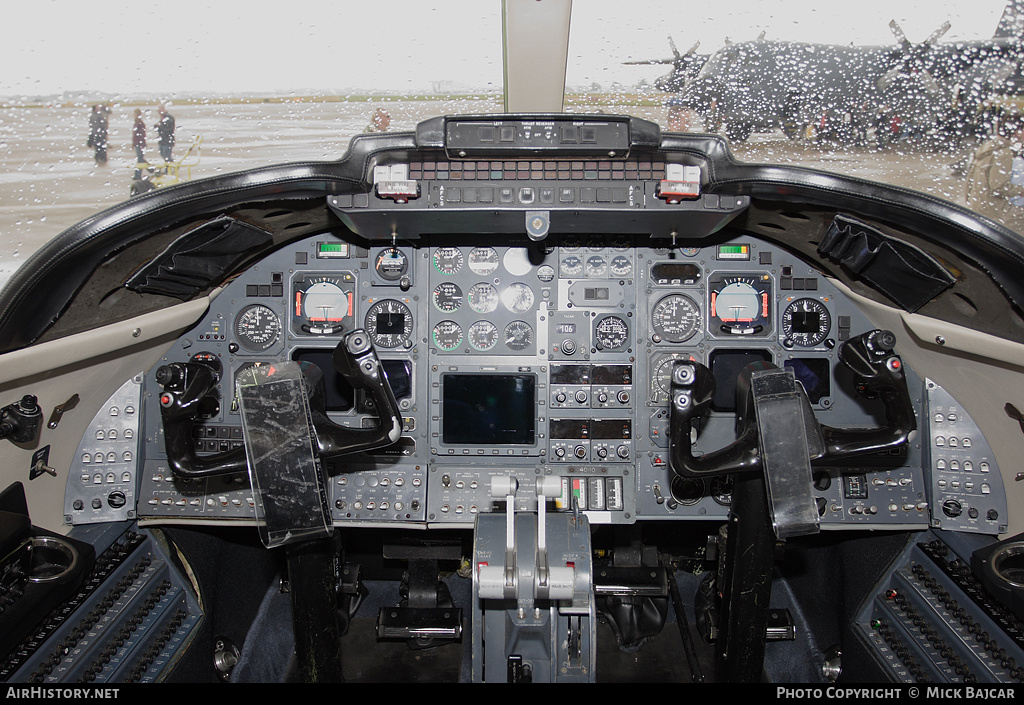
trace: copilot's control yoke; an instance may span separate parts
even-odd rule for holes
[[[855,391],[861,398],[881,400],[884,424],[876,428],[834,428],[818,423],[805,391],[790,369],[780,369],[765,361],[749,365],[741,372],[737,385],[736,441],[723,448],[695,456],[690,431],[708,417],[717,386],[709,368],[692,361],[678,361],[672,369],[670,419],[670,462],[673,472],[684,477],[710,477],[737,473],[756,472],[764,473],[776,534],[780,537],[818,532],[818,516],[812,495],[811,463],[828,464],[856,455],[887,450],[905,444],[917,425],[900,357],[893,352],[896,340],[892,332],[875,329],[842,343],[839,358],[852,374]]]

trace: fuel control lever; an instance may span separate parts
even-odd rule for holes
[[[345,334],[333,353],[332,360],[335,369],[353,388],[367,391],[379,416],[379,424],[372,428],[349,428],[332,422],[326,412],[326,387],[322,371],[314,365],[302,363],[301,368],[307,391],[316,445],[322,460],[390,445],[398,440],[402,431],[402,420],[397,402],[383,371],[381,363],[365,331],[355,330]],[[247,472],[246,449],[241,448],[200,456],[194,451],[193,426],[198,419],[202,401],[215,390],[221,379],[220,363],[212,360],[197,359],[189,362],[164,365],[156,370],[156,381],[162,388],[160,403],[167,458],[173,473],[182,478],[197,478]]]

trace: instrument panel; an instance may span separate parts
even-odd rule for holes
[[[330,365],[330,355],[344,331],[364,327],[375,345],[403,415],[403,437],[393,446],[327,463],[329,501],[334,524],[464,527],[492,508],[491,478],[510,475],[529,488],[539,476],[559,476],[564,491],[555,506],[585,511],[592,523],[626,524],[647,520],[725,519],[730,501],[729,481],[675,478],[668,466],[668,395],[672,364],[686,358],[708,365],[718,382],[711,417],[695,437],[697,450],[719,448],[734,440],[736,375],[748,364],[762,360],[793,369],[821,422],[833,426],[874,426],[876,411],[856,400],[836,355],[840,343],[873,327],[827,279],[785,250],[747,236],[704,246],[677,247],[650,237],[589,235],[553,236],[541,241],[456,234],[362,246],[324,235],[288,245],[242,274],[214,301],[204,320],[173,347],[161,364],[207,355],[218,357],[225,372],[216,397],[208,399],[194,433],[198,453],[218,453],[242,444],[241,422],[232,379],[243,368],[289,359],[316,363],[326,374],[328,415],[337,423],[359,429],[377,423],[372,401],[347,386]],[[897,455],[869,456],[850,467],[814,468],[821,527],[927,528],[943,502],[924,467],[934,453],[915,441]],[[185,481],[171,476],[164,454],[157,386],[151,370],[143,378],[143,468],[139,476],[138,515],[143,522],[252,521],[254,501],[245,475]],[[955,519],[964,530],[995,533],[1005,509],[996,505]],[[919,410],[925,405],[924,381],[907,375]],[[88,509],[72,517],[74,523],[88,523]],[[529,509],[530,496],[516,499]]]

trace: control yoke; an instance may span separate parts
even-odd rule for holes
[[[397,402],[369,337],[362,329],[346,333],[332,354],[334,368],[356,389],[365,389],[370,396],[379,415],[379,425],[371,428],[348,428],[330,421],[326,411],[326,388],[323,373],[314,365],[302,362],[301,369],[307,391],[314,438],[321,460],[389,445],[397,441],[402,434],[402,420]],[[173,363],[159,367],[155,378],[162,388],[160,402],[167,458],[174,475],[185,478],[203,478],[247,471],[246,450],[240,448],[200,457],[194,447],[193,427],[204,399],[214,392],[221,377],[219,363],[198,359],[184,363]]]
[[[737,381],[737,438],[730,446],[695,456],[691,444],[691,428],[708,416],[717,385],[709,368],[691,361],[678,361],[673,369],[670,414],[670,465],[675,474],[686,477],[705,477],[748,472],[763,472],[774,511],[777,534],[789,531],[790,535],[817,531],[817,513],[812,511],[813,498],[809,497],[811,463],[826,464],[850,456],[898,447],[906,443],[911,432],[916,429],[916,420],[900,357],[893,352],[896,340],[893,332],[874,330],[842,343],[838,358],[853,374],[856,393],[865,398],[879,398],[883,403],[884,425],[876,428],[833,428],[818,423],[803,388],[789,369],[780,369],[769,363],[756,363],[745,368]]]

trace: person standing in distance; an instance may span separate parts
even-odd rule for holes
[[[145,163],[146,161],[144,154],[144,150],[147,146],[146,137],[146,128],[141,109],[135,109],[134,114],[134,121],[132,131],[132,142],[137,158],[137,164]]]
[[[159,137],[159,153],[166,163],[172,161],[172,151],[175,140],[175,118],[168,112],[165,104],[161,103],[158,109],[160,119],[155,127]]]

